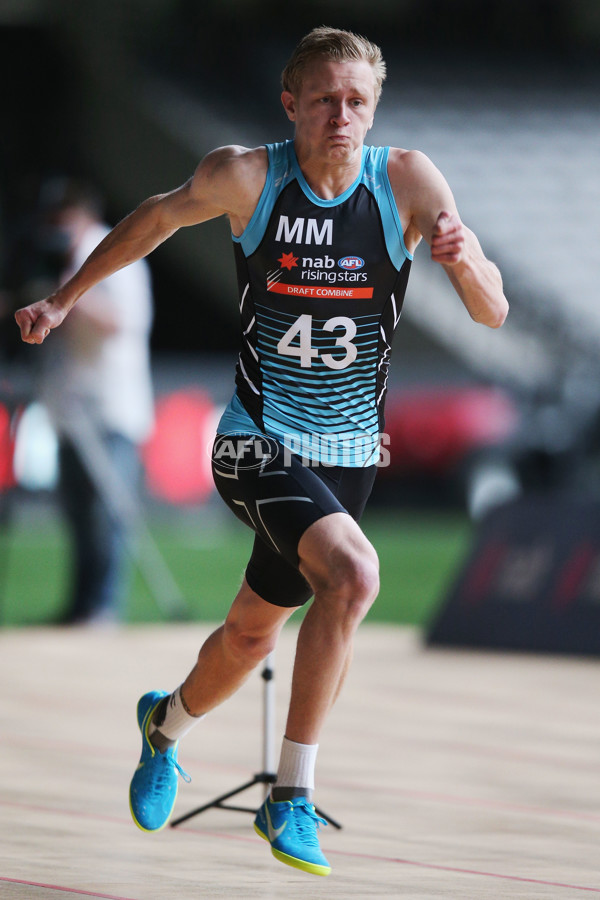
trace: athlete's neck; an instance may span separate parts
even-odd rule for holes
[[[309,150],[304,150],[295,143],[295,150],[298,163],[307,183],[316,196],[324,200],[332,200],[344,193],[355,181],[359,177],[362,165],[362,146],[353,150],[342,148],[334,150],[329,157],[314,153]]]

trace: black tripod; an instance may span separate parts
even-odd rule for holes
[[[261,675],[264,683],[263,696],[263,769],[250,780],[228,792],[172,821],[170,827],[174,827],[211,808],[216,808],[253,813],[257,812],[256,808],[228,804],[226,801],[235,796],[258,784],[265,785],[264,792],[265,798],[268,792],[268,786],[276,781],[275,764],[274,731],[275,721],[274,717],[275,695],[274,670],[274,654],[272,653],[266,658]],[[339,830],[343,826],[315,806],[316,812],[329,823]]]

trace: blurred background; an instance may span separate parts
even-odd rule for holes
[[[424,247],[417,252],[394,349],[386,411],[392,463],[380,470],[364,528],[380,552],[384,587],[370,618],[423,625],[435,614],[481,523],[497,508],[533,494],[572,491],[594,499],[598,493],[600,419],[598,255],[600,232],[600,6],[592,0],[455,0],[322,0],[290,6],[257,0],[0,0],[0,60],[3,126],[0,152],[0,625],[55,622],[65,610],[72,550],[57,495],[59,441],[40,397],[43,349],[21,345],[11,316],[15,308],[45,295],[59,273],[53,253],[34,254],[43,186],[67,175],[88,180],[103,194],[105,220],[112,225],[148,196],[183,184],[206,151],[229,142],[249,146],[293,136],[279,104],[281,70],[298,39],[314,25],[327,24],[362,32],[381,45],[389,70],[370,142],[424,150],[448,178],[464,220],[502,271],[511,311],[505,327],[495,332],[473,324]],[[235,274],[227,222],[219,220],[179,232],[149,258],[155,311],[150,346],[156,422],[142,449],[143,481],[140,500],[117,510],[136,536],[127,544],[134,572],[120,616],[131,623],[177,617],[223,619],[239,582],[252,540],[213,493],[207,451],[216,418],[232,392],[238,339]]]

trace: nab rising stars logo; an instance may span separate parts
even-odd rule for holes
[[[338,265],[342,268],[346,270],[354,270],[361,269],[365,265],[365,261],[361,257],[357,256],[350,255],[342,258],[338,261]]]

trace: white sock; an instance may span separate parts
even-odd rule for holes
[[[169,742],[175,742],[187,734],[205,715],[194,716],[187,711],[181,696],[181,685],[169,696],[162,720],[157,723],[153,721],[149,726],[148,731],[149,737],[158,730]]]
[[[305,793],[310,798],[314,789],[314,774],[319,744],[308,745],[294,742],[284,737],[282,743],[281,753],[276,782],[273,789],[273,798],[286,799],[282,796],[281,791],[290,788],[293,795],[293,789],[299,789],[297,793]]]

